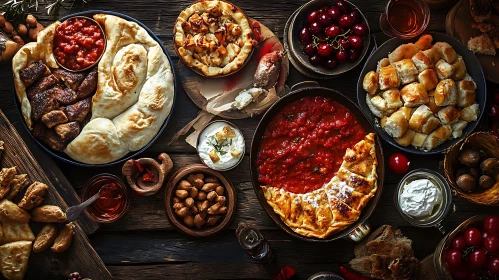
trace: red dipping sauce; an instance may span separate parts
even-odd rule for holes
[[[365,132],[352,113],[345,107],[327,98],[318,96],[319,97],[306,97],[287,105],[280,113],[275,116],[268,126],[264,134],[256,162],[259,182],[264,185],[280,188],[295,193],[307,193],[320,188],[334,177],[342,163],[344,154],[347,148],[351,148],[365,137]]]
[[[100,198],[86,208],[87,213],[97,222],[108,223],[115,221],[125,214],[129,207],[130,199],[126,187],[118,177],[110,174],[103,174],[93,177],[87,184],[83,192],[82,201],[86,200],[95,194],[100,190]]]
[[[84,70],[94,65],[100,58],[104,52],[106,41],[103,31],[99,25],[93,19],[86,17],[78,16],[67,19],[57,27],[54,38],[54,46],[53,52],[56,59],[60,65],[70,70]]]

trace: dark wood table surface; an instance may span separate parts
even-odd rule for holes
[[[249,169],[249,158],[247,154],[241,164],[233,170],[224,173],[236,185],[238,199],[235,217],[230,226],[218,235],[201,239],[190,238],[174,230],[167,220],[163,200],[163,190],[151,197],[142,197],[133,193],[130,211],[116,223],[104,225],[89,238],[95,249],[116,279],[269,279],[287,264],[296,270],[298,279],[305,279],[319,271],[339,272],[338,267],[352,259],[354,242],[345,239],[327,243],[313,243],[296,240],[278,228],[260,205],[252,188]],[[192,0],[92,0],[85,4],[81,0],[77,0],[70,11],[60,9],[59,17],[70,13],[93,9],[114,11],[126,14],[144,23],[162,40],[176,65],[178,59],[172,47],[172,33],[173,25],[179,13],[190,4]],[[373,228],[386,224],[400,227],[405,235],[412,239],[416,256],[421,259],[432,253],[443,236],[436,228],[416,228],[407,223],[398,212],[394,204],[394,190],[401,177],[386,168],[385,184],[381,200],[369,221]],[[178,83],[176,102],[171,119],[164,133],[142,156],[155,157],[161,152],[166,152],[173,158],[174,171],[181,167],[200,162],[195,150],[181,138],[168,145],[173,135],[197,115],[198,110]],[[282,38],[283,29],[289,16],[306,1],[277,0],[261,1],[240,1],[235,2],[250,16],[261,22]],[[253,223],[260,228],[274,250],[276,258],[273,264],[267,265],[256,264],[246,255],[238,243],[235,234],[235,228],[242,221]],[[21,118],[14,102],[10,65],[2,65],[0,69],[0,107],[17,128],[39,161],[47,161],[48,155],[34,144],[22,129]],[[88,179],[94,175],[105,172],[120,175],[120,166],[105,169],[75,167],[54,159],[57,165],[76,189],[81,188]],[[458,210],[446,219],[444,226],[449,230],[475,214],[498,212],[499,208],[494,208],[474,205],[459,197],[453,198]],[[378,23],[379,16],[387,1],[352,0],[364,13],[368,19],[372,33],[379,43],[387,39],[380,31]],[[336,89],[356,101],[356,87],[362,63],[358,67],[340,78],[320,81],[321,85]],[[443,156],[419,156],[409,155],[411,169],[420,168],[441,169]],[[428,29],[432,31],[445,32],[445,17],[450,8],[431,11],[431,21]],[[252,135],[260,117],[233,121],[244,133],[248,152]],[[288,86],[309,79],[291,67]],[[47,24],[57,19],[46,15],[42,3],[37,14],[42,23]],[[385,162],[396,149],[383,142]]]

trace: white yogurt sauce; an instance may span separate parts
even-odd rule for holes
[[[401,195],[399,193],[399,204],[402,211],[406,214],[415,217],[422,218],[431,216],[436,206],[442,203],[443,198],[441,190],[431,181],[427,179],[417,179],[403,186]]]
[[[245,141],[238,129],[224,122],[215,122],[205,128],[201,133],[197,147],[198,153],[201,158],[208,167],[218,170],[224,170],[232,167],[238,164],[240,159],[244,154]],[[229,126],[234,132],[236,136],[229,137],[223,141],[217,141],[215,136],[217,132],[222,133],[224,127]],[[215,162],[210,158],[210,154],[214,149],[219,160]],[[219,150],[215,149],[214,144],[218,144]],[[234,156],[238,151],[240,155]]]

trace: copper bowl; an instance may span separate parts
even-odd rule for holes
[[[470,146],[476,149],[485,151],[488,156],[499,158],[499,140],[491,134],[487,132],[477,132],[470,135],[449,148],[445,153],[444,164],[444,171],[447,180],[455,192],[473,203],[490,206],[499,206],[499,181],[495,183],[492,187],[482,192],[476,193],[466,193],[457,186],[455,177],[456,171],[459,166],[458,158],[461,151],[463,149]]]
[[[176,172],[172,176],[168,182],[165,191],[165,204],[167,217],[171,225],[179,231],[193,237],[203,237],[215,234],[219,232],[228,226],[234,216],[237,196],[236,196],[234,187],[230,181],[220,173],[200,164],[196,164],[181,168]],[[177,183],[181,180],[185,178],[190,174],[196,174],[201,172],[202,174],[217,177],[225,188],[225,192],[227,212],[213,227],[190,228],[183,223],[183,220],[174,213],[173,205],[174,191],[175,193]]]

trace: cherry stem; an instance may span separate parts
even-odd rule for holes
[[[344,49],[339,43],[337,48],[332,45],[339,42],[339,39],[345,38],[351,31],[351,29],[348,29],[345,33],[337,35],[337,36],[332,39],[331,39],[328,37],[324,38],[326,39],[321,39],[315,35],[312,35],[313,40],[313,44],[316,49],[320,43],[323,42],[328,42],[328,46],[329,45],[335,49],[345,50]]]

